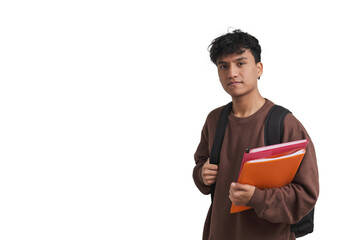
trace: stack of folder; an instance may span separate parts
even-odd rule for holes
[[[306,147],[308,143],[307,139],[300,140],[257,148],[245,151],[239,173],[238,182],[244,184],[249,184],[261,189],[274,188],[282,187],[292,182],[293,179],[297,171],[304,156]],[[230,213],[240,212],[251,208],[244,206],[236,206],[232,204]]]

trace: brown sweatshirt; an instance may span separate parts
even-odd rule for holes
[[[284,240],[295,239],[294,234],[290,232],[290,224],[296,223],[314,207],[319,191],[318,171],[314,147],[310,138],[303,126],[292,114],[288,114],[284,121],[284,129],[283,142],[304,139],[310,140],[304,158],[292,183],[281,188],[265,189],[256,189],[252,198],[247,205],[253,209],[238,213],[230,214],[231,202],[229,198],[229,191],[231,182],[236,182],[245,148],[254,148],[264,146],[264,126],[266,117],[270,109],[275,104],[267,99],[265,103],[255,114],[245,118],[237,118],[231,112],[224,138],[220,156],[220,161],[212,210],[208,213],[204,228],[203,239],[218,240],[230,240],[234,239],[249,240],[271,240]],[[204,163],[209,158],[218,120],[222,106],[209,113],[201,134],[201,140],[194,156],[196,165],[193,172],[194,181],[196,185],[203,194],[210,194],[210,187],[203,183],[201,176],[201,170]]]

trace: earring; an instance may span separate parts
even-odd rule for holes
[[[257,79],[260,80],[260,76],[259,75]]]

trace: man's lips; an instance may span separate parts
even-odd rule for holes
[[[241,81],[233,81],[235,82],[230,82],[226,85],[230,86],[234,86],[244,83]]]

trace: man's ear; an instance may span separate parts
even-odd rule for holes
[[[263,72],[263,66],[262,62],[259,62],[255,65],[257,65],[257,75],[258,73],[257,77],[259,80]]]

